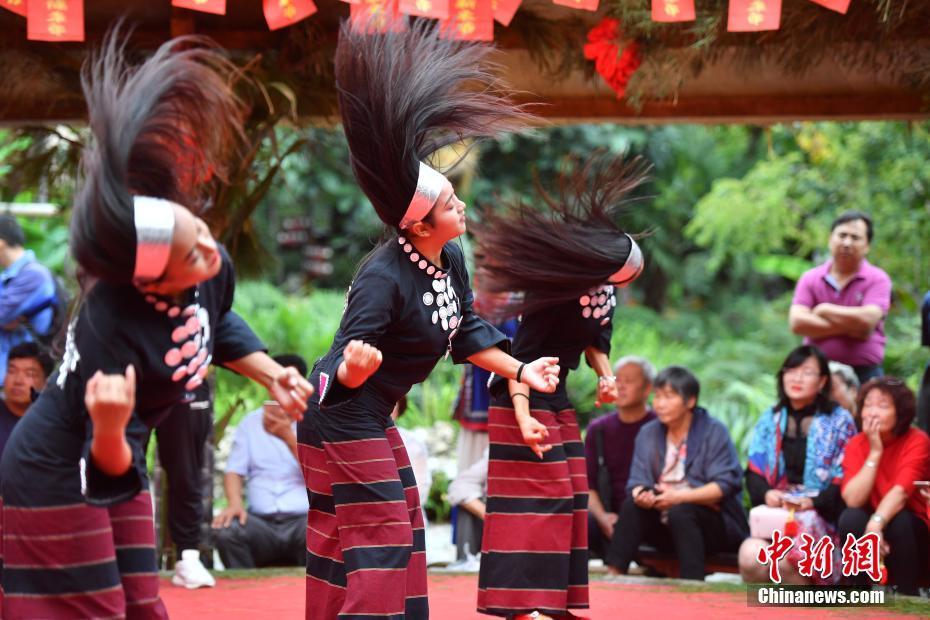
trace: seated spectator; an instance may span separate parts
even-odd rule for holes
[[[644,426],[637,435],[627,492],[619,514],[620,527],[608,551],[607,564],[611,574],[625,573],[643,541],[662,549],[672,549],[678,557],[681,578],[701,580],[705,577],[705,558],[710,553],[736,550],[749,533],[741,501],[741,470],[735,447],[725,427],[697,405],[700,386],[696,377],[685,367],[670,366],[659,373],[655,380],[653,404],[657,418]]]
[[[306,534],[308,507],[307,491],[297,456],[296,425],[274,401],[267,401],[263,407],[246,415],[237,427],[224,478],[224,485],[228,506],[213,521],[215,545],[226,568],[252,568],[279,565],[306,565]],[[306,362],[297,355],[279,355],[273,359],[283,366],[293,366],[305,377],[307,372]],[[248,495],[248,510],[243,503],[243,485]]]
[[[860,386],[860,382],[852,367],[838,362],[829,362],[829,367],[831,375],[832,390],[831,395],[832,400],[851,414],[858,428],[860,423],[856,406],[856,401]]]
[[[849,441],[843,463],[842,496],[847,506],[839,518],[840,538],[845,541],[848,533],[857,537],[873,532],[879,535],[891,584],[902,594],[916,595],[919,578],[925,572],[930,545],[930,537],[928,512],[914,481],[927,480],[930,473],[930,438],[922,431],[911,426],[915,413],[915,395],[903,382],[890,376],[869,381],[862,388],[859,399],[863,430]],[[861,574],[848,579],[852,585],[870,585],[869,575]]]
[[[621,505],[625,497],[636,436],[644,425],[655,418],[654,412],[646,406],[656,372],[655,367],[643,357],[627,356],[619,359],[614,366],[616,390],[616,411],[608,413],[592,421],[588,427],[585,439],[585,453],[589,491],[588,536],[590,556],[605,558],[607,550],[614,535]]]
[[[456,525],[456,557],[458,570],[478,570],[473,558],[480,552],[482,541],[483,527],[486,510],[488,471],[488,452],[486,449],[484,456],[466,469],[459,472],[448,487],[448,500],[451,506],[458,506]]]
[[[432,484],[432,478],[428,462],[429,455],[427,445],[411,431],[405,428],[397,426],[398,431],[404,444],[416,481],[421,506],[424,510],[424,524],[426,524],[425,513],[425,507]],[[405,395],[396,405],[391,414],[391,418],[395,423],[407,410],[407,399]]]
[[[831,399],[831,376],[825,355],[818,347],[803,345],[790,352],[776,376],[778,400],[775,406],[764,411],[754,428],[749,450],[746,484],[752,506],[793,509],[798,529],[794,548],[800,548],[800,534],[810,534],[816,541],[828,535],[838,550],[842,545],[836,533],[836,522],[843,507],[839,485],[843,475],[842,463],[845,446],[857,431],[850,413]],[[768,568],[757,561],[758,551],[769,542],[762,538],[749,538],[740,546],[739,561],[741,575],[746,582],[768,583]],[[790,555],[779,564],[784,583],[803,584],[809,581],[797,572],[797,557]],[[839,571],[834,571],[828,582],[835,583],[839,577]],[[818,576],[817,583],[825,583]]]
[[[5,445],[17,422],[24,415],[38,393],[44,389],[47,379],[53,368],[53,362],[50,356],[40,350],[39,346],[33,342],[25,342],[14,346],[9,350],[6,368],[6,380],[3,397],[0,401],[0,455],[2,455]]]

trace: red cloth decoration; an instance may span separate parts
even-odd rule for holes
[[[842,14],[846,14],[851,1],[852,0],[810,0],[813,2],[822,6]]]
[[[494,19],[506,27],[510,24],[522,1],[523,0],[492,0],[492,7]]]
[[[12,12],[22,16],[27,16],[27,0],[0,0],[0,8],[4,8]]]
[[[84,41],[84,19],[83,0],[33,0],[28,2],[27,11],[27,39],[39,41]]]
[[[613,18],[606,17],[588,32],[588,42],[584,47],[584,55],[586,59],[593,60],[597,71],[617,94],[618,100],[624,96],[626,87],[632,76],[641,64],[641,60],[636,43],[632,41],[621,50],[617,43],[622,37],[619,21]]]
[[[172,0],[172,6],[210,13],[214,14],[225,15],[226,11],[226,0]]]
[[[406,26],[399,11],[398,0],[361,0],[350,3],[350,19],[354,29],[366,28],[368,33],[385,32],[390,28],[401,31]]]
[[[461,40],[476,41],[493,41],[493,28],[494,18],[491,0],[451,0],[451,9],[449,19],[443,21],[440,32],[441,37]]]
[[[652,20],[658,22],[682,22],[695,20],[695,5],[694,0],[652,0]]]
[[[294,24],[312,15],[318,10],[313,0],[263,0],[263,11],[270,30],[274,30]]]
[[[444,20],[449,18],[450,14],[450,7],[452,0],[400,0],[399,5],[399,9],[402,14],[419,16]]]
[[[782,0],[729,0],[729,8],[727,29],[731,32],[754,32],[772,30],[777,30],[780,26]]]
[[[595,12],[598,8],[599,0],[553,0],[553,4]]]

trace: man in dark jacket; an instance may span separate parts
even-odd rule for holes
[[[740,463],[733,443],[726,428],[697,405],[700,386],[696,377],[686,368],[672,365],[659,373],[654,384],[653,407],[658,418],[644,426],[637,435],[626,497],[621,508],[619,522],[624,525],[613,539],[606,563],[612,573],[625,573],[643,541],[677,553],[681,578],[701,580],[705,577],[705,559],[708,554],[723,551],[736,551],[748,534],[748,525],[741,501],[742,480]]]

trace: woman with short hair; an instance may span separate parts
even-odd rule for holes
[[[919,577],[926,574],[928,553],[930,549],[930,517],[915,482],[930,478],[930,438],[921,430],[911,426],[915,416],[916,401],[914,393],[899,379],[887,376],[870,380],[861,389],[858,402],[863,430],[851,439],[847,446],[843,464],[842,496],[847,506],[839,518],[840,537],[844,543],[849,535],[858,538],[866,534],[877,534],[889,573],[889,582],[902,594],[916,594]],[[851,583],[865,585],[871,582],[867,573],[849,578]]]

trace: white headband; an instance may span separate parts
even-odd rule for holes
[[[139,283],[155,280],[163,274],[169,259],[175,223],[174,202],[162,199],[136,195],[133,200],[134,204],[134,219],[136,234],[136,257],[133,281]]]
[[[643,255],[639,246],[631,236],[627,235],[631,243],[631,247],[629,255],[623,266],[618,271],[611,275],[608,281],[615,284],[620,283],[622,287],[630,283],[638,277],[643,269],[644,263]]]
[[[405,213],[399,224],[399,228],[406,229],[426,217],[437,201],[446,181],[445,177],[440,173],[424,163],[420,162],[416,189]]]

